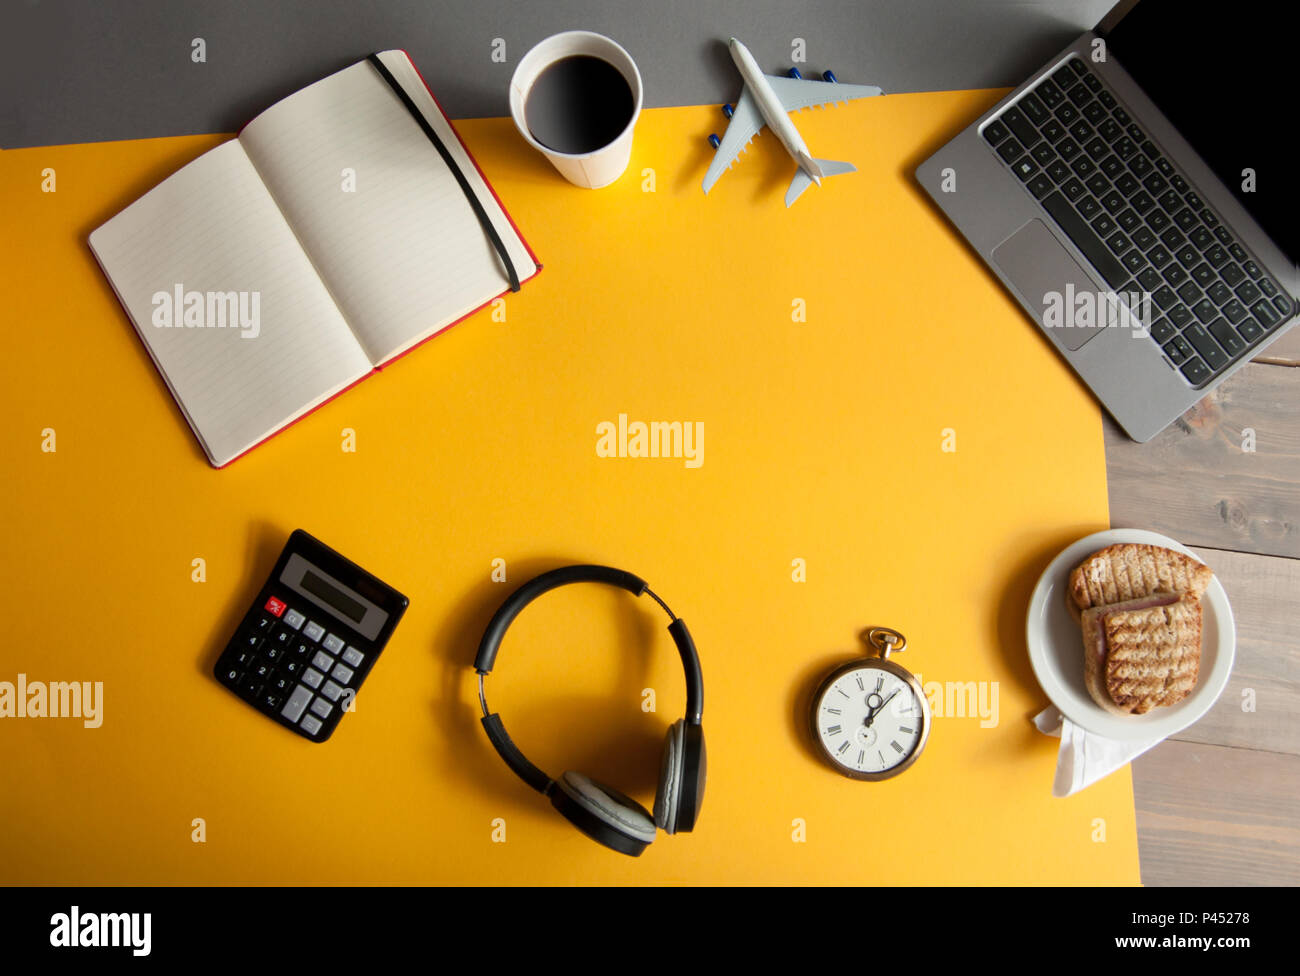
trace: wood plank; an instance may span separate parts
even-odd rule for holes
[[[1300,326],[1292,326],[1290,330],[1255,357],[1252,361],[1283,365],[1300,366]]]
[[[1300,757],[1192,743],[1166,741],[1133,762],[1133,775],[1142,882],[1147,885],[1300,885]]]
[[[1149,443],[1132,443],[1107,416],[1105,430],[1111,521],[1114,527],[1141,527],[1164,533],[1188,545],[1300,558],[1300,377],[1300,369],[1250,363]],[[1243,450],[1248,429],[1254,436],[1254,451]]]
[[[1300,669],[1300,645],[1294,638],[1294,630],[1300,618],[1300,560],[1200,548],[1192,550],[1215,570],[1232,606],[1236,626],[1237,648],[1233,671],[1226,689],[1211,710],[1193,726],[1174,736],[1175,740],[1300,755]]]

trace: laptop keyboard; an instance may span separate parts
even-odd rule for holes
[[[1135,292],[1151,295],[1149,336],[1194,388],[1211,381],[1293,315],[1293,304],[1122,106],[1100,78],[1075,56],[1046,76],[982,128],[983,138],[1121,298]]]

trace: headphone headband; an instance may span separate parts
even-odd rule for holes
[[[571,583],[592,582],[620,587],[637,596],[648,593],[672,619],[668,629],[679,652],[684,669],[687,689],[685,723],[699,727],[702,720],[703,688],[702,670],[694,643],[684,622],[637,576],[611,567],[596,565],[571,565],[547,572],[523,584],[511,594],[493,616],[481,639],[474,665],[479,677],[479,693],[483,714],[482,723],[489,738],[501,757],[518,776],[539,792],[549,794],[555,782],[526,758],[509,737],[498,714],[488,709],[483,690],[483,679],[493,668],[501,643],[510,624],[527,605],[548,591]]]

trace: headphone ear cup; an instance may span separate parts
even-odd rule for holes
[[[659,828],[670,834],[676,833],[682,787],[684,739],[684,720],[678,719],[670,728],[666,736],[662,754],[660,776],[654,807],[654,821]]]
[[[650,812],[634,800],[619,791],[577,772],[566,771],[551,792],[552,805],[568,820],[594,840],[610,848],[632,856],[639,856],[655,837],[655,824]]]

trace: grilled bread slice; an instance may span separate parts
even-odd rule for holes
[[[1105,710],[1116,714],[1141,715],[1156,707],[1174,705],[1191,693],[1199,677],[1202,631],[1202,610],[1199,598],[1188,594],[1180,598],[1169,594],[1158,594],[1082,611],[1086,684],[1091,697]]]
[[[1118,603],[1159,593],[1200,596],[1213,578],[1213,573],[1207,566],[1188,556],[1166,548],[1143,544],[1117,544],[1102,549],[1090,555],[1072,571],[1067,588],[1067,604],[1076,621],[1089,608]]]

